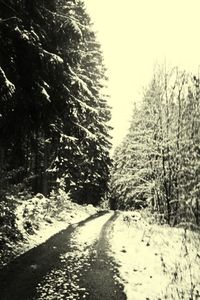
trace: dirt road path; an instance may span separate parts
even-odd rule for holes
[[[109,300],[113,299],[120,300],[127,299],[123,291],[123,286],[118,283],[117,278],[117,268],[116,264],[110,256],[108,250],[109,246],[108,243],[112,230],[113,225],[118,216],[118,213],[100,213],[80,223],[71,226],[52,237],[48,241],[17,258],[0,272],[0,300],[10,300],[53,299],[57,300],[62,299],[79,299],[102,300]]]

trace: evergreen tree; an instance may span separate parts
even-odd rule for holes
[[[1,172],[6,175],[1,182],[2,186],[9,182],[14,183],[26,182],[27,186],[32,186],[33,192],[42,192],[46,194],[62,180],[67,191],[71,191],[72,196],[79,202],[91,202],[98,203],[107,187],[108,167],[110,163],[109,152],[110,147],[107,122],[110,118],[110,110],[101,94],[105,79],[102,55],[85,8],[83,2],[74,0],[36,1],[0,1],[0,37],[2,42],[0,52],[0,114],[0,133]]]
[[[148,137],[149,132],[150,134],[150,129],[147,122],[145,122],[147,115],[146,111],[146,117],[143,113],[143,111],[135,106],[133,113],[131,125],[128,133],[122,144],[116,150],[114,156],[114,160],[111,181],[111,189],[115,199],[117,199],[118,203],[118,207],[124,209],[137,208],[141,208],[146,206],[149,200],[150,196],[149,190],[151,182],[150,179],[151,171],[148,160],[149,156]]]

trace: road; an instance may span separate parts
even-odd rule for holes
[[[101,212],[77,224],[70,226],[52,237],[46,242],[17,258],[6,267],[0,271],[0,300],[34,300],[43,299],[48,300],[53,299],[57,300],[62,299],[77,299],[100,300],[124,300],[126,297],[123,291],[123,286],[117,280],[118,271],[117,266],[110,254],[109,249],[109,241],[112,233],[114,222],[118,218],[119,212]]]

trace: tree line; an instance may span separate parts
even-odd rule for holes
[[[101,50],[83,1],[75,0],[0,0],[0,38],[1,42],[0,53],[0,188],[2,193],[14,186],[30,189],[34,193],[40,192],[46,195],[52,190],[62,186],[65,190],[70,192],[71,197],[80,203],[99,203],[107,188],[109,173],[109,167],[111,163],[109,152],[111,146],[108,123],[111,117],[110,108],[107,103],[108,96],[103,92],[107,79]]]
[[[200,82],[199,78],[176,68],[167,71],[165,67],[158,67],[149,85],[144,92],[142,101],[139,106],[134,105],[130,128],[128,134],[115,151],[112,172],[111,187],[112,195],[111,204],[116,207],[124,209],[139,208],[148,206],[152,212],[156,213],[159,219],[172,225],[181,224],[200,224]]]

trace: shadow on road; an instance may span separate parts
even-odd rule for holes
[[[18,257],[9,264],[0,270],[0,300],[24,300],[33,299],[35,295],[37,286],[41,281],[44,276],[53,268],[60,266],[60,255],[69,251],[70,247],[70,237],[76,226],[84,226],[88,222],[94,220],[108,212],[104,211],[91,216],[85,220],[80,222],[75,225],[70,225],[64,230],[56,234],[44,243],[30,250],[24,254]]]
[[[120,212],[114,212],[110,219],[106,222],[102,228],[99,240],[97,242],[93,247],[89,260],[91,264],[90,268],[85,271],[80,280],[80,282],[84,288],[85,287],[88,292],[87,300],[127,300],[125,293],[123,291],[123,286],[117,281],[117,277],[119,277],[118,270],[116,264],[113,259],[109,254],[109,244],[110,236],[112,233],[112,227],[114,222],[117,218]]]

